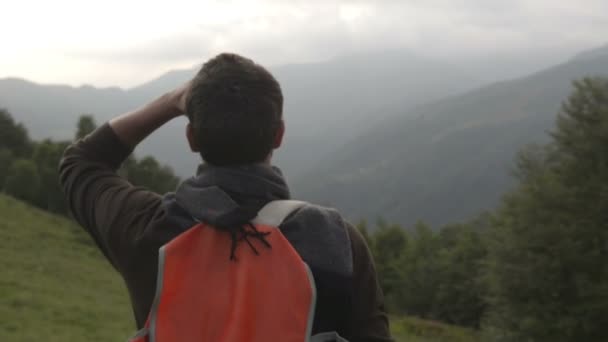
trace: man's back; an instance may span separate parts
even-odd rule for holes
[[[208,163],[202,165],[195,176],[182,183],[175,193],[162,196],[133,186],[116,174],[116,170],[129,155],[136,144],[147,135],[139,131],[146,122],[134,124],[128,120],[144,120],[167,110],[163,103],[155,103],[101,127],[87,137],[68,148],[60,165],[60,177],[70,208],[76,219],[91,235],[106,256],[123,277],[128,287],[138,328],[143,327],[152,305],[157,285],[159,249],[200,222],[216,227],[227,228],[242,225],[255,216],[259,210],[271,201],[290,199],[289,190],[279,170],[264,162],[241,165],[212,166]],[[288,216],[279,227],[280,231],[302,259],[311,268],[316,288],[317,298],[312,334],[334,331],[351,341],[390,341],[386,315],[371,256],[361,235],[334,210],[309,204],[299,208]],[[225,258],[238,264],[238,256],[248,245],[241,243],[236,248],[225,250]],[[205,291],[205,284],[200,284],[201,291]],[[271,249],[259,252],[273,253]],[[139,137],[129,143],[133,136]]]

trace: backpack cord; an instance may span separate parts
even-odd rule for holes
[[[267,248],[271,248],[270,243],[265,239],[271,232],[260,232],[251,221],[252,219],[256,217],[260,207],[254,206],[248,207],[240,207],[235,210],[220,217],[216,221],[214,225],[217,228],[230,234],[231,240],[230,261],[237,261],[236,251],[240,242],[245,241],[256,255],[259,255],[259,251],[253,244],[249,238],[253,238],[262,242]]]
[[[271,232],[260,232],[255,226],[255,225],[250,222],[243,226],[239,226],[235,229],[230,229],[231,238],[232,242],[231,244],[230,261],[237,261],[236,255],[236,251],[239,242],[245,241],[256,255],[259,255],[259,252],[252,243],[249,238],[255,238],[262,242],[268,249],[272,248],[271,244],[265,239]],[[249,227],[250,229],[246,228]]]

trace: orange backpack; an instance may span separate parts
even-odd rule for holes
[[[303,206],[304,202],[287,200],[269,202],[252,222],[259,232],[269,232],[266,238],[272,249],[259,248],[259,256],[250,248],[239,248],[238,262],[231,261],[227,255],[232,243],[230,235],[202,223],[195,225],[159,249],[159,261],[156,296],[144,328],[128,341],[135,342],[266,342],[272,341],[295,342],[310,341],[315,308],[316,290],[313,276],[309,268],[277,227],[290,213]],[[261,244],[256,238],[251,243]]]

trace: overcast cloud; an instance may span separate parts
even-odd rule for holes
[[[36,81],[57,83],[131,86],[150,79],[167,70],[192,66],[221,51],[234,51],[245,54],[265,64],[297,63],[322,60],[338,55],[373,49],[407,48],[419,54],[436,57],[475,57],[500,53],[519,54],[540,53],[544,50],[576,51],[608,43],[608,0],[559,1],[555,0],[494,0],[310,1],[194,1],[188,0],[155,2],[114,0],[96,1],[75,1],[67,0],[41,1],[24,0],[2,5],[3,18],[0,22],[0,40],[3,44],[0,56],[0,76],[21,76]]]

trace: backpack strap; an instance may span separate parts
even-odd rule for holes
[[[275,200],[277,201],[272,201],[265,205],[258,213],[257,217],[252,220],[253,224],[267,225],[273,227],[279,227],[286,218],[292,213],[308,204],[307,202],[294,200]]]

